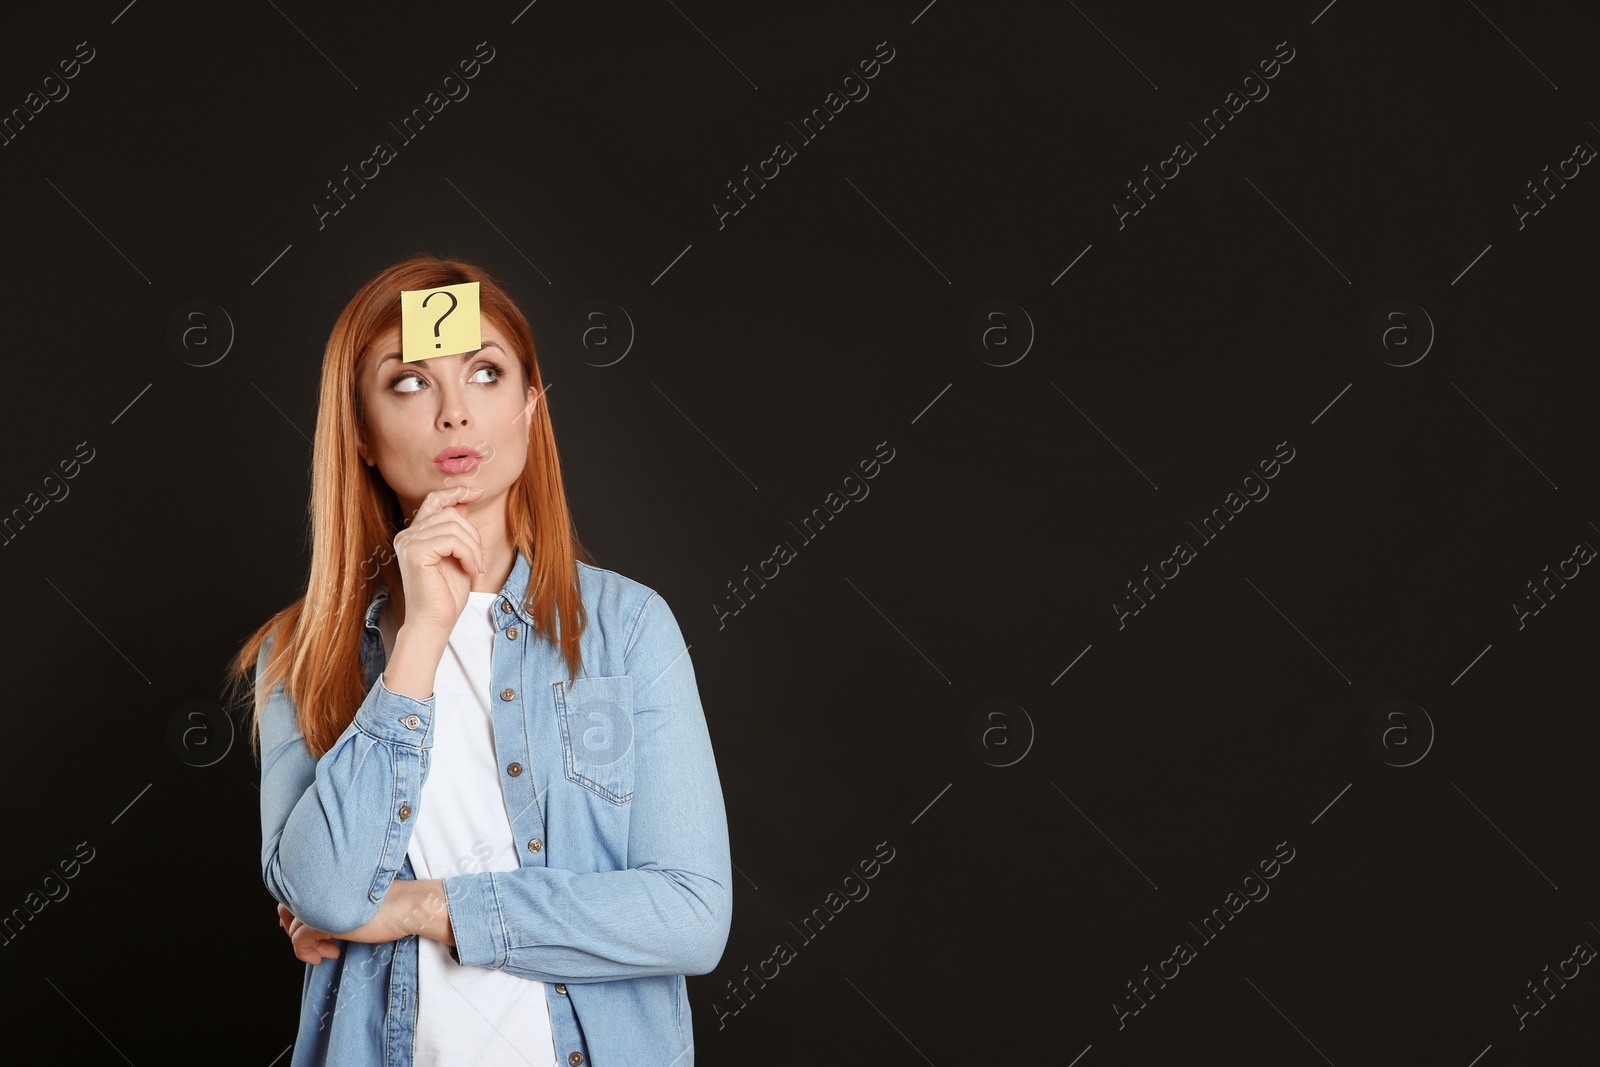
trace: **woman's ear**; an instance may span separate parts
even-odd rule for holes
[[[535,386],[529,385],[526,400],[522,414],[525,421],[525,438],[531,435],[533,416],[539,397]]]

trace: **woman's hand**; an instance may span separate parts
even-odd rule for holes
[[[434,633],[450,635],[465,608],[472,575],[487,572],[486,552],[479,531],[466,514],[468,504],[481,498],[482,486],[460,485],[427,493],[410,525],[398,532],[393,543],[401,575],[406,618],[402,625]]]
[[[325,958],[335,958],[341,953],[333,935],[310,927],[297,918],[284,905],[278,904],[278,910],[280,925],[290,937],[297,957],[308,964],[317,965]]]

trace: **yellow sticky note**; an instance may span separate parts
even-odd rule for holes
[[[402,316],[401,344],[403,362],[411,362],[440,356],[476,351],[482,347],[479,301],[479,282],[469,282],[432,289],[401,292]]]

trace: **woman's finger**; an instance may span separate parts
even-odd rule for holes
[[[300,923],[293,940],[295,955],[304,962],[315,966],[324,958],[337,958],[340,954],[340,947],[332,936],[304,925]]]
[[[482,572],[486,567],[486,558],[481,549],[474,545],[461,531],[453,527],[437,527],[433,530],[421,532],[408,543],[408,552],[424,548],[433,553],[437,553],[440,560],[452,556],[460,560],[463,569],[469,574]]]
[[[445,529],[454,529],[468,541],[475,551],[477,559],[464,562],[469,572],[481,570],[477,563],[485,561],[486,555],[481,532],[458,505],[477,498],[477,494],[482,492],[482,486],[457,486],[450,489],[435,491],[427,497],[417,516],[401,534],[406,535],[408,542],[415,541],[419,535],[436,534]],[[456,490],[466,490],[465,494],[458,496]]]
[[[415,527],[432,518],[444,509],[465,501],[476,500],[483,491],[483,486],[461,484],[443,489],[431,491],[425,496],[409,526]]]
[[[315,966],[323,959],[339,957],[340,949],[336,940],[330,933],[310,927],[280,904],[280,925],[284,927],[291,939],[293,949],[297,958],[306,963]]]

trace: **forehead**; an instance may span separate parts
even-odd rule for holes
[[[375,336],[366,353],[368,366],[376,366],[388,353],[401,351],[401,326],[397,324]],[[515,358],[515,349],[505,334],[485,315],[480,312],[480,336],[485,341],[494,340],[509,358]]]

